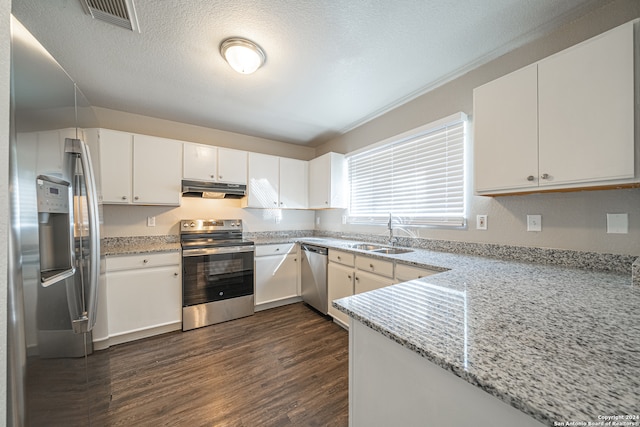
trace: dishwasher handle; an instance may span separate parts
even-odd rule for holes
[[[301,249],[308,252],[312,252],[321,255],[328,255],[328,249],[324,247],[322,247],[306,244],[301,244]]]

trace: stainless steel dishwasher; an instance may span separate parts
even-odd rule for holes
[[[301,243],[302,254],[301,277],[302,300],[326,316],[328,310],[327,283],[327,268],[328,252],[327,248]]]

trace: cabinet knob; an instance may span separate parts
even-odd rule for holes
[[[216,176],[212,174],[211,176],[210,174],[210,178],[214,179],[215,177]]]
[[[223,179],[223,176],[221,175],[219,175],[219,179]]]
[[[143,261],[144,264],[147,264],[148,262],[147,258],[146,260],[145,258]]]
[[[372,270],[374,269],[374,265],[372,264],[369,265]]]
[[[348,279],[350,279],[351,281],[352,277],[351,275],[350,275],[348,275]]]
[[[134,199],[135,200],[139,200],[139,196],[135,196]]]
[[[127,196],[122,196],[122,200],[127,200]]]
[[[341,257],[339,256],[337,256],[337,260],[341,260]]]
[[[533,175],[529,175],[527,178],[528,181],[534,181],[534,179],[535,179]]]
[[[276,205],[277,205],[277,201],[274,201],[273,204]]]
[[[294,258],[294,262],[297,262],[297,258]]]
[[[359,281],[359,279],[356,275],[355,280],[358,281]]]
[[[177,277],[179,274],[180,273],[174,272],[174,277]]]
[[[546,173],[545,173],[541,175],[541,179],[545,180],[550,178],[550,175]]]
[[[281,250],[279,249],[281,248],[276,248],[276,250],[275,248],[276,252]]]

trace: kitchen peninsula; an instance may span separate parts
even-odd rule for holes
[[[571,422],[597,422],[608,416],[630,417],[625,420],[637,424],[640,404],[637,394],[640,389],[640,313],[635,309],[640,303],[640,287],[632,284],[630,264],[627,273],[591,270],[416,249],[411,253],[393,256],[366,254],[400,263],[444,271],[438,274],[334,301],[332,305],[350,316],[350,425],[382,425],[393,420],[403,425],[423,425],[427,419],[435,425],[524,425],[559,425]],[[363,252],[350,249],[350,242],[333,239],[322,239],[327,247],[357,253]]]

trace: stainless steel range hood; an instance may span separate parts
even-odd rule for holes
[[[182,180],[182,189],[183,197],[190,197],[213,198],[219,199],[222,198],[241,198],[245,196],[246,192],[246,185],[242,184],[221,183],[204,181]]]

